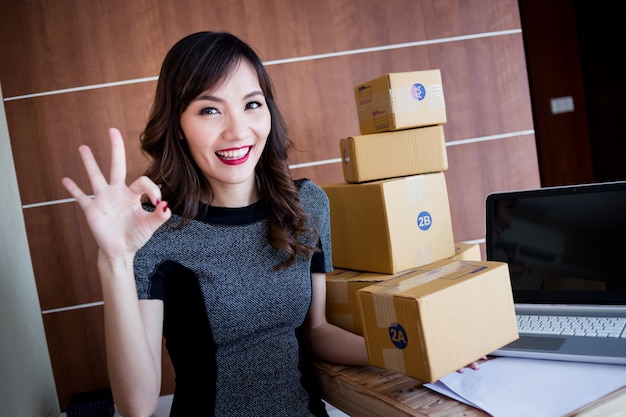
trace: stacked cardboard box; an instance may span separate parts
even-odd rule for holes
[[[473,261],[442,261],[418,269],[394,279],[382,281],[358,291],[364,334],[370,363],[379,367],[396,371],[421,380],[432,382],[517,339],[518,333],[507,265],[499,262]]]
[[[328,321],[358,335],[363,335],[360,307],[358,300],[358,290],[388,280],[398,279],[402,276],[416,273],[424,268],[414,268],[391,275],[373,272],[367,272],[335,268],[332,272],[327,274],[327,293],[326,312]],[[476,244],[456,243],[455,248],[455,255],[447,260],[455,261],[481,261],[480,245]]]
[[[479,245],[454,244],[449,203],[444,171],[448,168],[443,125],[447,121],[440,70],[385,74],[354,88],[361,134],[339,140],[345,183],[323,185],[330,201],[334,272],[327,275],[327,315],[330,322],[365,337],[370,361],[373,365],[397,371],[422,380],[433,381],[518,338],[508,271],[505,264],[481,261]]]
[[[333,244],[333,265],[338,268],[392,274],[454,256],[454,243],[448,195],[444,172],[448,167],[443,125],[447,121],[440,70],[429,70],[387,74],[356,86],[354,90],[361,135],[339,140],[345,183],[330,184],[323,187],[328,195],[331,206],[331,225]]]
[[[355,184],[342,183],[323,186],[330,201],[331,228],[333,251],[333,266],[340,268],[392,274],[408,269],[421,266],[454,255],[454,243],[449,203],[444,174],[440,172]]]
[[[447,122],[441,74],[439,70],[416,71],[386,74],[356,86],[355,93],[360,128],[361,134],[368,134],[389,131],[395,131],[422,126],[442,124]]]

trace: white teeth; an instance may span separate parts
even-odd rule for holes
[[[227,159],[238,159],[243,157],[248,153],[250,149],[249,147],[244,147],[246,148],[236,149],[238,150],[220,151],[216,152],[216,156],[217,154],[220,158]]]

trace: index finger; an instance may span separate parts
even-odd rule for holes
[[[110,128],[109,133],[111,145],[111,150],[112,154],[111,161],[110,184],[125,183],[126,175],[126,163],[124,143],[122,136],[118,129],[114,128]]]

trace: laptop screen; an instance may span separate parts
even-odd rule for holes
[[[494,193],[486,197],[486,250],[487,260],[508,262],[515,303],[590,304],[626,304],[626,182],[610,182]]]

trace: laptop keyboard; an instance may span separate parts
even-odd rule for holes
[[[531,334],[541,334],[566,335],[596,337],[626,338],[626,318],[598,317],[558,316],[526,315],[517,315],[517,319],[518,329],[520,333]]]

